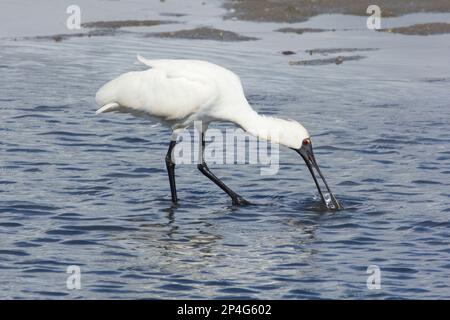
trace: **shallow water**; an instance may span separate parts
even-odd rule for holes
[[[138,32],[112,36],[69,39],[61,42],[31,39],[1,40],[0,112],[2,121],[0,140],[0,298],[6,298],[444,298],[450,298],[450,289],[446,280],[450,278],[449,248],[450,174],[449,36],[413,37],[376,33],[362,30],[296,35],[271,32],[284,24],[235,23],[234,28],[262,40],[245,42],[226,42],[144,38]],[[121,114],[95,115],[94,93],[100,85],[123,72],[144,68],[133,64],[137,52],[148,58],[189,58],[206,59],[228,67],[241,75],[250,102],[260,112],[291,117],[303,122],[312,135],[317,159],[332,189],[346,209],[335,213],[323,211],[306,167],[295,152],[281,147],[280,170],[276,176],[261,177],[258,165],[210,166],[213,171],[234,189],[257,205],[233,207],[228,197],[197,171],[195,164],[178,166],[176,170],[180,201],[179,207],[172,207],[164,160],[170,133],[144,120]],[[345,61],[342,65],[292,66],[289,61],[323,57],[317,53],[311,57],[304,50],[347,47],[380,49],[361,53],[367,58],[357,61]],[[81,290],[68,290],[66,269],[70,264],[82,267]],[[368,266],[376,264],[381,268],[381,290],[369,290],[366,285]],[[230,21],[213,20],[214,27],[232,26]],[[282,50],[296,50],[298,55],[284,56]]]

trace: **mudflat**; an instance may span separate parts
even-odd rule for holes
[[[420,35],[424,36],[429,35],[450,33],[450,23],[426,23],[422,24],[415,24],[410,26],[391,28],[384,29],[378,30],[384,32],[397,33],[407,35]]]
[[[177,31],[167,32],[162,32],[148,33],[147,36],[150,37],[167,38],[190,39],[208,40],[223,41],[242,41],[257,40],[257,38],[239,35],[239,34],[229,31],[223,30],[207,27],[198,27],[200,28],[189,29],[185,29]]]
[[[369,5],[376,4],[369,0],[358,1],[352,0],[237,0],[229,0],[223,5],[228,9],[232,9],[227,16],[229,18],[237,18],[241,20],[281,22],[300,22],[308,20],[311,17],[322,14],[334,14],[367,15],[366,11]],[[376,3],[381,9],[383,17],[393,17],[411,13],[426,12],[450,12],[450,1],[446,0],[418,0],[414,1],[406,0],[381,0]]]

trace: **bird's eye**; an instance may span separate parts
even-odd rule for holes
[[[303,140],[303,145],[309,145],[311,142],[312,141],[308,138],[307,138]]]

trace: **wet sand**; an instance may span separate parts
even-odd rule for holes
[[[346,61],[357,61],[365,58],[367,57],[359,55],[355,55],[353,56],[339,56],[330,58],[320,59],[303,60],[295,61],[291,61],[290,60],[289,65],[294,65],[313,66],[319,66],[323,65],[334,64],[339,65]]]
[[[127,21],[105,21],[91,22],[83,24],[83,27],[91,29],[87,32],[83,32],[68,34],[60,34],[45,36],[41,36],[31,37],[40,40],[51,40],[58,42],[72,38],[102,36],[109,36],[126,33],[131,31],[120,30],[118,29],[125,27],[145,27],[171,23],[166,21],[135,21],[129,20]],[[177,30],[179,31],[163,32],[157,32],[143,33],[144,37],[169,38],[180,39],[203,40],[208,40],[229,42],[246,41],[258,40],[259,38],[244,36],[234,32],[207,27],[198,27],[200,28]]]
[[[293,22],[304,21],[316,15],[337,13],[363,16],[367,15],[366,10],[369,3],[365,1],[343,0],[332,1],[324,0],[245,0],[237,1],[225,0],[223,5],[230,11],[224,18],[236,18],[240,20],[284,22]],[[181,23],[181,21],[164,20],[163,16],[169,16],[175,19],[186,15],[182,13],[166,13],[161,14],[159,19],[131,19],[91,21],[82,23],[83,31],[76,33],[60,33],[52,35],[37,36],[38,39],[49,39],[58,42],[74,37],[106,36],[129,32],[131,30],[120,30],[124,28],[155,27],[164,25]],[[203,26],[195,28],[189,28],[172,31],[162,31],[142,33],[147,37],[224,41],[228,42],[258,40],[258,38],[241,35],[239,31],[234,32],[211,26]],[[437,0],[425,1],[411,1],[399,0],[394,3],[390,1],[381,1],[377,4],[382,8],[382,17],[389,17],[418,12],[450,12],[450,1]],[[407,35],[426,35],[450,33],[450,23],[434,22],[380,29],[381,32],[397,33]],[[292,33],[300,35],[311,33],[333,32],[350,30],[331,26],[324,28],[318,27],[285,27],[274,30],[283,33]],[[284,50],[282,54],[289,55],[291,50]]]
[[[246,0],[234,1],[228,0],[224,5],[227,9],[231,9],[227,17],[253,21],[282,22],[300,22],[305,21],[314,16],[322,14],[347,14],[361,16],[367,15],[366,11],[368,6],[372,4],[376,4],[381,7],[383,17],[393,17],[411,13],[426,12],[450,12],[450,1],[446,0],[423,0],[419,1],[401,0],[392,1],[388,0],[381,0],[376,3],[372,1],[338,0],[255,0]]]
[[[304,50],[311,55],[316,54],[326,55],[331,54],[341,53],[345,53],[367,51],[373,51],[380,50],[377,48],[323,48],[319,49],[312,49]]]
[[[224,41],[243,41],[258,40],[258,38],[243,36],[238,34],[234,32],[217,29],[206,27],[194,28],[196,29],[183,30],[170,32],[166,32],[148,33],[147,36],[150,37],[166,38],[189,39],[205,40]]]
[[[116,29],[99,29],[95,30],[92,30],[88,32],[83,32],[67,34],[60,34],[45,36],[27,37],[21,38],[23,39],[27,39],[48,40],[52,40],[56,42],[60,42],[71,38],[90,37],[103,36],[109,36],[116,35],[117,33]]]
[[[171,21],[151,20],[117,20],[115,21],[96,21],[84,23],[80,24],[84,28],[99,28],[114,29],[126,27],[148,27],[155,26],[163,24],[175,23]]]
[[[427,23],[425,24],[417,24],[409,26],[383,29],[378,30],[382,32],[397,33],[405,35],[420,35],[425,36],[429,35],[442,34],[450,33],[450,24],[446,23]]]
[[[336,31],[333,29],[329,29],[311,28],[283,28],[276,30],[277,32],[290,33],[300,34],[309,33],[314,33],[323,32]]]

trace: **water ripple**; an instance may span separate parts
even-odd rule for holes
[[[92,39],[82,37],[56,42],[43,39],[6,42],[2,50],[2,74],[0,78],[2,122],[0,148],[0,266],[2,277],[0,298],[212,298],[235,299],[423,298],[450,298],[450,292],[442,280],[450,278],[448,239],[450,234],[448,181],[450,154],[448,95],[448,64],[442,63],[436,75],[424,75],[423,69],[406,65],[406,61],[389,65],[396,42],[383,33],[389,49],[368,52],[364,63],[352,62],[338,66],[316,66],[300,70],[289,65],[281,50],[295,49],[291,38],[273,38],[272,26],[263,24],[268,31],[257,33],[261,40],[250,43],[191,41],[158,38],[143,42],[142,37],[132,32]],[[143,68],[132,64],[138,51],[149,58],[160,57],[206,59],[229,67],[241,75],[250,102],[259,111],[269,115],[281,115],[302,121],[311,133],[318,160],[329,182],[345,209],[334,213],[324,208],[302,159],[290,150],[280,147],[280,170],[276,176],[259,176],[259,166],[210,166],[216,174],[255,205],[234,207],[224,193],[199,173],[195,165],[176,165],[179,206],[171,205],[164,158],[170,138],[169,131],[150,122],[121,114],[95,115],[94,95],[97,87],[120,73]],[[82,290],[66,290],[67,266],[79,265],[82,273]],[[374,264],[381,268],[382,290],[367,290],[367,267]],[[303,47],[314,48],[306,36]]]

